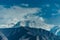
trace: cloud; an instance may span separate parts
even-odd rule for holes
[[[60,6],[60,5],[56,3],[55,4],[55,5],[58,9]]]
[[[27,8],[19,6],[11,6],[10,8],[6,8],[2,5],[0,5],[0,25],[13,23],[16,23],[17,21],[24,20],[24,18],[23,17],[28,14],[38,13],[40,10],[40,8],[34,8],[36,7],[32,8]],[[28,4],[23,4],[26,5]],[[3,21],[2,19],[3,17]]]
[[[41,6],[49,8],[50,6],[50,4],[45,4]]]
[[[58,12],[56,13],[60,14],[60,9],[56,11]]]
[[[49,24],[45,23],[45,19],[42,17],[36,16],[32,14],[32,15],[29,16],[28,14],[27,19],[29,22],[30,23],[28,23],[30,28],[39,28],[49,31],[51,31],[49,30],[55,26],[53,24]],[[23,24],[25,24],[20,26],[26,26],[26,23],[25,22],[26,20],[23,20],[22,23]]]
[[[51,24],[49,24],[45,23],[45,27],[43,29],[50,31],[55,25]]]
[[[4,18],[0,20],[0,28],[11,28],[14,24],[16,24],[18,21],[20,21],[20,20],[26,20],[24,18],[25,15],[28,15],[29,17],[27,19],[29,19],[31,22],[30,24],[32,23],[32,26],[30,25],[32,28],[41,28],[46,30],[50,30],[50,28],[54,25],[50,25],[50,24],[45,23],[45,21],[43,17],[35,16],[34,15],[29,16],[28,14],[34,14],[35,13],[41,12],[41,8],[35,8],[35,7],[34,8],[25,8],[20,6],[11,6],[10,8],[5,8],[3,5],[0,6],[0,18]],[[33,23],[32,22],[35,21],[35,24]],[[1,24],[2,23],[2,24]],[[13,24],[12,24],[13,23]],[[35,25],[36,24],[36,25]],[[33,27],[34,26],[34,27]]]
[[[50,7],[50,4],[46,4],[46,7]]]
[[[29,7],[28,6],[30,5],[28,4],[22,3],[21,6]]]
[[[50,15],[55,16],[59,14],[53,13]]]
[[[55,16],[60,14],[60,9],[55,9],[57,10],[53,9],[55,11],[57,11],[57,13],[53,13],[50,15]]]

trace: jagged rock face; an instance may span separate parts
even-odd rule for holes
[[[60,27],[59,26],[55,26],[49,31],[58,36],[60,36]]]
[[[0,29],[0,33],[1,31],[3,35],[4,33],[5,37],[7,37],[8,40],[56,40],[60,40],[60,37],[56,36],[48,31],[41,29],[32,28],[28,28],[20,27],[21,28],[17,28],[5,29]],[[2,36],[1,34],[0,36]],[[7,33],[8,33],[8,34],[7,35]],[[57,38],[58,38],[59,39],[57,39]]]
[[[8,38],[3,34],[5,33],[0,32],[0,40],[8,40]]]

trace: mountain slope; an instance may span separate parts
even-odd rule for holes
[[[60,37],[56,36],[48,31],[41,29],[30,28],[20,27],[18,28],[12,28],[0,29],[0,32],[4,34],[7,38],[9,40],[26,40],[24,39],[29,40],[37,40],[37,35],[39,39],[40,40],[60,40]]]

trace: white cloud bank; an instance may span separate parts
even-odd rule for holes
[[[0,22],[0,28],[10,28],[14,25],[10,23],[15,23],[21,20],[25,20],[24,19],[23,17],[28,14],[30,14],[37,13],[41,11],[41,8],[26,8],[18,6],[13,6],[9,8],[5,8],[4,6],[0,5],[0,19],[1,17]],[[31,26],[32,25],[30,25],[33,29],[34,28],[41,28],[46,30],[50,30],[53,25],[47,24],[43,21],[45,21],[44,18],[36,16],[31,16],[26,19],[28,19],[32,21],[34,20],[36,23],[36,25],[34,24]],[[32,27],[32,26],[36,26],[35,27]],[[2,24],[1,25],[1,23],[2,23]]]
[[[11,23],[15,23],[20,20],[21,20],[25,19],[23,17],[28,14],[38,13],[40,10],[39,8],[26,8],[18,6],[11,6],[10,8],[6,8],[2,5],[0,5],[0,23],[2,26],[7,25]],[[27,4],[26,3],[26,5],[27,5]],[[1,27],[1,26],[0,25],[0,27]]]
[[[30,17],[28,14],[27,19],[28,20],[23,20],[22,22],[22,26],[26,27],[24,26],[26,26],[26,21],[29,21],[29,23],[28,23],[30,28],[39,28],[37,29],[41,28],[45,30],[51,31],[49,30],[55,26],[56,25],[50,24],[45,23],[45,19],[42,17],[31,15]]]

